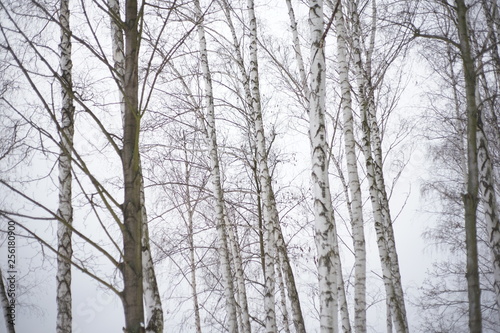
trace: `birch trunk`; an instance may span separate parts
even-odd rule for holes
[[[366,67],[367,83],[367,91],[369,98],[369,110],[368,114],[369,124],[369,128],[371,132],[371,140],[373,144],[375,173],[375,177],[382,204],[383,226],[386,235],[387,243],[387,247],[391,264],[392,280],[395,294],[401,314],[396,316],[397,320],[402,320],[406,331],[408,331],[408,326],[405,302],[397,253],[392,221],[386,189],[383,168],[383,162],[382,143],[380,131],[377,120],[376,111],[375,98],[374,94],[375,88],[372,84],[372,56],[375,45],[376,24],[377,16],[377,8],[376,1],[372,0],[372,26],[370,38],[370,42],[367,53]]]
[[[336,231],[336,226],[334,226],[334,233],[333,242],[334,251],[337,255],[333,259],[335,262],[335,272],[337,280],[337,289],[336,296],[338,300],[338,310],[340,311],[342,332],[347,333],[351,333],[351,326],[347,298],[345,290],[345,286],[342,273],[342,267],[339,252],[338,239],[338,235]],[[332,208],[332,221],[334,221],[333,212]],[[334,327],[338,327],[338,324]]]
[[[361,39],[361,29],[356,0],[350,2],[353,31],[352,43],[356,77],[360,99],[360,109],[363,133],[362,146],[365,159],[371,201],[377,238],[377,243],[381,260],[383,278],[387,299],[388,307],[392,313],[388,313],[394,322],[396,332],[408,332],[408,327],[398,262],[388,203],[383,176],[381,142],[375,112],[374,89],[371,85],[371,55],[374,45],[374,35],[375,31],[372,27],[372,35],[370,39],[370,46],[367,52],[366,65],[363,64],[360,37]],[[374,21],[376,17],[374,9]]]
[[[276,322],[275,299],[275,267],[276,259],[275,236],[275,227],[279,222],[279,220],[271,184],[271,179],[267,162],[267,150],[265,140],[265,133],[263,123],[260,98],[257,48],[257,26],[254,8],[254,0],[248,0],[248,13],[249,19],[250,41],[249,51],[250,55],[250,73],[249,78],[252,100],[253,119],[255,130],[255,141],[259,178],[262,193],[264,238],[265,252],[265,283],[264,300],[266,316],[266,333],[273,333],[277,331]]]
[[[333,245],[335,236],[332,206],[328,174],[328,148],[326,140],[325,115],[325,76],[326,78],[324,47],[323,6],[323,0],[309,0],[309,22],[311,37],[311,46],[310,51],[311,55],[309,113],[310,121],[309,133],[311,144],[311,154],[315,228],[315,240],[318,257],[317,261],[319,285],[320,311],[320,329],[322,333],[332,333],[338,331],[338,327],[334,327],[337,320],[337,301],[336,296],[337,282],[336,267],[334,258],[338,256]]]
[[[288,296],[291,305],[292,313],[292,317],[295,329],[297,333],[306,333],[305,325],[302,313],[298,291],[295,282],[295,278],[290,262],[285,242],[282,235],[281,228],[278,228],[277,238],[276,236],[277,241],[276,245],[278,249],[278,256],[280,261],[280,265],[284,273],[284,278],[287,286]]]
[[[295,56],[297,64],[299,71],[299,75],[301,82],[301,87],[307,101],[310,95],[309,87],[307,81],[306,72],[303,59],[300,43],[297,27],[297,24],[294,11],[291,0],[284,0],[286,1],[292,34],[294,49]]]
[[[190,250],[190,258],[191,280],[192,296],[193,300],[194,318],[196,330],[196,333],[201,333],[201,322],[200,309],[197,290],[196,266],[195,255],[195,247],[193,236],[193,215],[190,210],[188,213],[188,235],[189,233],[188,239]]]
[[[345,154],[348,177],[348,186],[350,194],[350,203],[351,219],[354,247],[355,263],[354,272],[355,276],[354,293],[355,332],[362,333],[366,333],[366,256],[362,201],[356,154],[356,143],[354,135],[354,125],[352,105],[351,88],[349,77],[349,64],[347,58],[347,37],[341,4],[340,3],[336,13],[337,43],[337,51],[339,67],[339,78],[342,96],[341,101],[343,117],[343,130],[345,149]]]
[[[478,160],[480,179],[479,185],[482,196],[483,205],[485,210],[485,220],[486,220],[490,246],[492,250],[492,257],[494,281],[494,287],[496,296],[497,309],[500,317],[500,220],[498,214],[498,209],[495,189],[494,186],[495,182],[494,171],[488,147],[488,141],[481,115],[483,113],[479,111],[478,118]],[[495,76],[498,82],[500,79],[500,56],[498,50],[498,44],[497,33],[495,27],[495,16],[498,20],[498,7],[496,3],[492,3],[490,8],[488,8],[486,0],[482,0],[481,2],[488,26],[488,32],[491,48],[490,54],[494,61],[495,65]],[[483,63],[477,65],[481,68],[480,73],[484,83],[486,92],[485,99],[489,101],[491,113],[495,120],[495,103],[492,95],[488,90]],[[497,126],[495,126],[497,130],[497,138],[500,137],[500,133]],[[481,56],[478,60],[481,61]],[[478,98],[477,102],[481,101]]]
[[[488,36],[490,43],[490,50],[489,54],[491,55],[494,65],[495,69],[495,75],[497,82],[500,81],[500,59],[499,48],[500,30],[500,26],[499,19],[500,15],[498,6],[499,6],[498,2],[494,1],[481,0],[481,4],[485,15],[488,28]],[[490,2],[490,6],[488,6],[488,2]]]
[[[146,320],[146,333],[163,333],[163,313],[162,304],[155,272],[153,260],[150,247],[148,223],[147,214],[145,204],[144,185],[142,180],[140,184],[142,213],[142,253],[143,275],[143,286]]]
[[[60,55],[61,79],[62,83],[61,92],[62,102],[61,115],[60,136],[61,140],[60,145],[61,149],[58,162],[59,170],[59,200],[58,215],[61,220],[58,224],[57,289],[57,316],[56,333],[72,333],[72,325],[71,263],[72,251],[72,226],[73,218],[72,195],[72,173],[71,162],[73,145],[74,129],[74,108],[72,96],[73,85],[72,82],[72,62],[71,58],[72,52],[71,38],[69,0],[61,0],[60,15],[61,32]]]
[[[237,286],[235,293],[237,297],[238,307],[237,306],[238,311],[240,326],[242,333],[250,333],[251,331],[250,320],[246,290],[244,271],[240,248],[238,239],[236,226],[231,225],[227,216],[227,214],[224,215],[227,233],[229,238],[229,242],[232,253],[235,271]]]
[[[231,18],[229,5],[226,0],[222,0],[221,5],[225,14],[232,36],[236,62],[240,71],[247,105],[249,109],[253,111],[253,119],[260,113],[260,119],[252,122],[252,129],[255,134],[255,149],[257,155],[255,161],[254,170],[258,196],[258,206],[259,214],[265,222],[264,213],[265,207],[271,208],[271,218],[273,222],[275,246],[277,251],[274,256],[279,259],[279,263],[284,272],[284,279],[286,283],[292,311],[293,320],[295,328],[298,333],[305,333],[305,329],[299,297],[295,282],[294,274],[289,260],[285,242],[279,222],[279,218],[270,176],[267,163],[267,159],[265,145],[265,134],[262,119],[260,101],[260,95],[258,83],[258,69],[256,37],[253,50],[252,62],[250,70],[255,74],[255,78],[250,78],[246,71],[239,44]],[[262,240],[262,258],[264,275],[266,272],[266,266],[264,242]],[[262,136],[263,140],[260,145],[257,144],[258,138],[257,134]],[[264,203],[261,210],[261,204],[264,200],[268,200],[267,207]],[[254,106],[254,99],[253,95],[257,97],[257,102]],[[255,30],[252,35],[256,36],[256,23]],[[259,226],[260,230],[264,229],[264,226]],[[264,191],[268,191],[268,195],[264,194]],[[262,134],[259,134],[259,127]],[[250,84],[253,79],[254,84]],[[261,231],[262,239],[264,236]],[[253,29],[252,23],[250,28]]]
[[[140,195],[142,224],[142,252],[143,280],[144,302],[146,314],[146,333],[163,333],[163,310],[152,257],[150,246],[147,211],[145,205],[144,183],[141,177],[140,186]],[[119,0],[108,0],[108,4],[110,12],[110,21],[115,74],[115,79],[119,85],[119,92],[120,108],[122,116],[122,120],[125,121],[125,97],[122,91],[125,83],[125,64],[124,47],[123,32],[119,25],[121,21]],[[142,168],[139,164],[140,172],[142,175]]]
[[[114,67],[115,82],[116,81],[118,85],[120,110],[122,116],[122,120],[124,123],[125,105],[124,95],[123,93],[125,69],[124,44],[123,31],[121,27],[122,21],[120,11],[120,5],[119,0],[108,0],[109,13],[110,17],[110,24]]]
[[[474,62],[471,51],[468,28],[467,17],[467,8],[463,0],[456,0],[457,25],[460,44],[460,50],[463,63],[467,106],[467,190],[463,197],[465,212],[466,247],[467,257],[467,271],[466,275],[468,287],[469,309],[469,329],[471,333],[478,333],[482,331],[482,324],[480,294],[480,288],[478,264],[477,235],[477,211],[479,184],[478,178],[479,172],[478,168],[477,143],[478,109],[476,103],[476,76]]]
[[[280,266],[276,271],[277,275],[277,280],[279,288],[280,296],[281,309],[282,313],[283,327],[285,333],[290,333],[290,324],[288,319],[289,317],[287,308],[286,299],[285,287],[282,270]]]
[[[408,331],[408,328],[405,304],[398,259],[393,228],[392,225],[392,220],[390,212],[383,171],[383,159],[380,134],[378,125],[375,113],[374,96],[371,96],[368,114],[368,125],[373,145],[374,158],[373,161],[376,186],[379,194],[379,199],[381,203],[382,221],[382,226],[385,236],[390,263],[392,280],[394,291],[398,304],[400,315],[396,315],[397,320],[402,320],[406,331]]]
[[[190,184],[191,176],[187,150],[186,138],[183,134],[184,148],[184,153],[185,179],[184,179],[186,186],[185,190],[186,195],[185,198],[187,214],[187,220],[189,255],[189,263],[191,274],[191,285],[193,304],[196,333],[201,333],[201,322],[200,309],[197,290],[196,264],[195,255],[194,228],[193,216],[195,209],[191,203],[191,197]]]
[[[206,127],[207,141],[209,148],[211,181],[213,194],[215,202],[216,223],[216,227],[219,239],[219,247],[218,249],[221,263],[222,275],[222,287],[223,285],[226,301],[226,309],[228,318],[227,327],[230,333],[238,333],[238,328],[236,303],[234,298],[235,290],[232,278],[230,263],[230,257],[227,236],[227,229],[224,208],[224,202],[220,174],[217,140],[216,135],[214,101],[213,96],[211,74],[210,74],[203,19],[199,0],[195,0],[196,13],[198,25],[198,33],[201,62],[205,88],[205,98],[207,111],[206,118]]]
[[[479,182],[479,187],[481,191],[485,213],[485,218],[487,226],[489,244],[492,252],[492,259],[494,282],[494,289],[496,296],[497,309],[500,315],[500,220],[499,220],[496,195],[494,187],[495,182],[493,169],[488,147],[488,143],[484,131],[483,124],[480,117],[478,117],[478,130],[477,134],[478,148]]]

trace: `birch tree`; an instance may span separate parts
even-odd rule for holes
[[[57,320],[56,329],[58,333],[68,333],[72,332],[72,307],[71,284],[71,261],[69,260],[72,256],[72,229],[73,218],[72,195],[72,168],[71,163],[73,146],[74,128],[74,109],[72,94],[73,87],[72,78],[72,54],[69,0],[62,0],[60,4],[60,12],[59,19],[61,27],[60,59],[61,77],[62,84],[61,91],[62,100],[60,134],[61,144],[60,142],[61,151],[59,157],[59,201],[58,214],[62,220],[58,224],[58,252],[57,263],[58,267],[57,274]]]
[[[200,5],[198,0],[195,3],[198,26],[198,32],[199,50],[205,90],[204,95],[206,106],[206,126],[207,144],[209,149],[211,182],[215,206],[217,230],[219,241],[219,247],[218,249],[221,263],[222,275],[222,283],[224,290],[226,301],[226,309],[228,316],[227,327],[229,332],[238,332],[237,311],[235,298],[235,290],[231,272],[230,261],[229,243],[227,233],[226,217],[224,210],[224,201],[219,164],[219,155],[218,151],[215,118],[214,100],[211,75],[209,66],[204,25],[204,21]]]
[[[347,43],[348,39],[343,16],[343,10],[340,1],[335,15],[337,35],[337,54],[339,66],[338,72],[342,96],[341,103],[343,114],[343,130],[346,162],[348,169],[348,185],[351,199],[350,206],[355,258],[355,267],[354,271],[355,279],[354,311],[355,315],[355,328],[356,332],[366,332],[366,257],[362,201],[360,184],[357,165],[356,142],[354,135],[354,123],[352,106],[351,87],[349,79],[349,63],[347,57]]]
[[[267,295],[273,295],[271,289],[275,283],[272,282],[274,274],[280,274],[282,269],[291,304],[294,326],[298,332],[304,332],[304,322],[294,275],[289,259],[280,224],[279,216],[268,163],[269,149],[267,145],[262,111],[259,79],[257,26],[253,1],[248,1],[248,16],[250,35],[250,43],[249,47],[250,63],[249,74],[245,67],[244,59],[231,17],[232,12],[228,1],[220,1],[231,33],[233,48],[235,54],[234,58],[240,73],[246,107],[249,111],[251,120],[250,127],[256,157],[255,164],[255,179],[257,191],[258,212],[262,212],[263,228],[266,239],[263,243],[263,258],[265,278],[268,292],[265,293],[267,300],[266,308],[269,314],[267,318],[268,331],[274,329],[276,318],[274,303]],[[282,309],[286,312],[286,304],[282,298]]]
[[[259,182],[261,187],[263,210],[263,218],[265,243],[265,287],[264,302],[266,310],[266,332],[271,333],[276,332],[275,289],[276,280],[275,275],[276,250],[275,247],[276,226],[279,222],[279,219],[271,183],[271,179],[267,163],[267,152],[265,140],[265,135],[262,116],[260,98],[258,68],[257,45],[257,25],[254,8],[254,4],[253,0],[248,0],[248,10],[250,33],[250,73],[249,78],[252,101],[253,120],[255,128],[255,142],[259,176]]]
[[[481,195],[481,202],[484,208],[484,212],[492,254],[493,271],[497,310],[500,318],[500,222],[498,210],[497,194],[495,191],[495,175],[491,151],[487,134],[487,128],[484,114],[486,114],[486,107],[478,107],[477,135],[478,147],[479,183],[479,187]],[[481,4],[488,28],[489,53],[492,60],[493,72],[497,82],[500,77],[500,55],[498,51],[498,39],[496,36],[499,27],[495,25],[494,18],[498,16],[498,5],[495,1],[488,6],[487,1],[483,0]],[[478,104],[483,105],[488,105],[491,117],[494,122],[498,123],[495,109],[496,105],[494,96],[495,92],[494,86],[490,85],[486,76],[486,72],[482,54],[481,53],[478,57],[477,82],[475,84],[483,86],[485,98],[481,98],[480,87],[476,87],[476,99]],[[500,133],[497,126],[497,140]],[[488,102],[484,103],[483,100]]]
[[[311,155],[314,209],[315,229],[315,240],[318,256],[317,262],[319,285],[320,309],[320,324],[321,332],[338,332],[337,309],[337,285],[338,281],[336,259],[339,255],[334,248],[335,227],[328,176],[328,148],[326,140],[325,113],[325,62],[324,45],[325,31],[323,25],[323,0],[310,0],[309,5],[309,21],[311,37],[310,54],[311,52],[309,112],[310,122],[309,134],[311,142]]]
[[[364,61],[362,57],[363,49],[361,42],[361,26],[357,1],[350,1],[350,12],[352,23],[352,49],[358,90],[362,128],[363,132],[362,148],[365,159],[367,175],[377,238],[377,243],[382,266],[383,277],[387,298],[388,307],[392,313],[388,313],[387,324],[387,329],[392,330],[392,321],[395,325],[396,332],[408,332],[408,326],[404,298],[392,224],[383,173],[383,159],[381,139],[376,114],[375,92],[376,86],[373,85],[372,70],[372,58],[375,42],[377,13],[376,2],[372,1],[372,24]]]

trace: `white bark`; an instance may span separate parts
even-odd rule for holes
[[[478,146],[479,184],[479,188],[481,192],[483,206],[485,215],[485,219],[487,227],[489,244],[492,252],[492,259],[494,283],[494,289],[496,296],[497,309],[500,316],[500,223],[496,195],[494,187],[495,181],[493,168],[488,148],[488,141],[484,131],[484,125],[480,116],[478,122],[477,140]]]
[[[244,272],[239,244],[237,242],[236,228],[229,228],[228,233],[234,260],[237,285],[238,305],[238,311],[240,326],[243,333],[250,333],[251,331],[250,317],[249,313],[245,282],[244,277]],[[232,23],[229,5],[226,0],[222,0],[221,5],[227,20],[232,36],[234,49],[236,54],[235,58],[239,69],[242,74],[246,100],[250,106],[252,99],[248,80],[249,80],[248,76],[246,73],[241,53],[237,39],[234,27]]]
[[[108,0],[109,13],[110,17],[110,23],[112,44],[113,56],[115,74],[115,81],[118,83],[119,93],[120,108],[122,116],[122,122],[124,117],[125,107],[125,101],[123,92],[124,72],[125,61],[124,52],[124,43],[123,32],[120,27],[121,21],[122,23],[120,12],[120,5],[119,0]]]
[[[363,64],[360,38],[361,30],[356,0],[352,0],[351,5],[351,20],[354,31],[352,40],[356,79],[359,91],[361,120],[363,131],[363,141],[362,145],[365,158],[368,179],[378,245],[387,300],[392,313],[388,314],[392,317],[397,332],[408,332],[408,327],[398,262],[387,197],[385,189],[382,166],[382,154],[380,136],[375,114],[374,87],[370,86],[371,78],[371,55],[373,51],[375,30],[372,29],[369,48],[367,54],[366,64]]]
[[[206,117],[207,142],[209,147],[211,181],[213,194],[215,202],[216,226],[219,239],[219,252],[222,274],[222,287],[223,285],[226,300],[227,322],[227,328],[230,333],[238,333],[238,328],[236,303],[234,298],[235,290],[231,273],[229,249],[227,235],[227,229],[224,208],[224,202],[221,182],[215,122],[215,115],[213,93],[211,75],[209,67],[207,50],[203,19],[199,1],[195,0],[195,4],[198,24],[198,33],[202,71],[205,85]]]
[[[348,177],[348,186],[350,193],[350,205],[352,230],[354,246],[355,264],[354,273],[355,277],[354,290],[354,295],[355,331],[359,333],[363,333],[367,331],[366,324],[366,256],[362,201],[356,154],[356,143],[354,135],[354,125],[351,92],[351,87],[349,79],[349,64],[347,58],[347,34],[343,17],[342,6],[339,4],[335,18],[337,31],[337,51],[339,67],[338,71],[342,97],[341,102],[343,117],[343,130],[345,149],[345,155]]]
[[[250,72],[249,79],[252,96],[252,102],[253,118],[255,129],[255,142],[259,176],[259,180],[261,187],[263,210],[263,219],[265,254],[265,280],[264,303],[266,315],[266,333],[273,333],[277,331],[276,322],[275,299],[275,265],[276,259],[275,236],[275,226],[279,223],[276,205],[272,191],[271,182],[267,161],[267,152],[260,100],[257,46],[257,26],[253,0],[248,0],[248,9],[250,36]]]
[[[336,266],[334,258],[339,257],[334,248],[335,236],[333,214],[328,174],[328,147],[326,141],[325,114],[325,76],[326,78],[324,47],[323,0],[309,0],[309,22],[311,37],[311,46],[310,51],[311,55],[309,112],[310,122],[309,132],[311,144],[311,152],[315,229],[315,240],[318,256],[317,261],[319,285],[320,311],[320,329],[322,333],[330,333],[337,332],[337,301],[336,297],[337,287],[337,277]]]
[[[299,72],[299,76],[301,81],[301,87],[306,98],[308,101],[310,95],[309,86],[308,87],[306,72],[304,64],[298,32],[297,28],[297,24],[291,0],[284,0],[286,1],[292,34],[294,49],[295,56]]]
[[[499,220],[497,201],[494,185],[496,180],[489,150],[488,138],[485,132],[485,125],[482,118],[484,111],[481,111],[478,117],[478,131],[477,135],[478,147],[479,183],[479,188],[481,193],[487,227],[489,241],[492,252],[492,257],[494,284],[494,288],[496,295],[497,310],[500,317],[500,218]],[[481,2],[488,26],[488,32],[491,48],[490,55],[494,61],[495,75],[497,82],[500,80],[500,56],[498,52],[498,40],[496,35],[495,22],[495,17],[498,18],[498,7],[496,2],[493,2],[489,8],[486,0],[482,0]],[[495,117],[495,100],[488,88],[482,56],[478,56],[478,70],[483,82],[485,93],[484,99],[489,100],[490,110],[491,114]],[[478,84],[476,91],[477,104],[482,105]],[[497,134],[500,134],[497,127]]]
[[[297,291],[295,286],[294,277],[288,257],[288,255],[283,238],[278,235],[278,246],[280,254],[281,266],[285,269],[286,266],[285,277],[287,282],[289,297],[291,302],[294,324],[297,333],[305,333],[305,327]],[[296,61],[299,69],[299,73],[304,95],[308,105],[309,102],[310,94],[309,85],[307,81],[306,72],[299,39],[296,20],[291,0],[286,0],[292,33]],[[308,109],[309,105],[305,107]]]
[[[374,93],[375,87],[371,86],[372,58],[375,45],[377,10],[376,0],[372,0],[372,27],[366,59],[366,67],[365,74],[368,78],[365,91],[369,100],[368,117],[371,143],[373,144],[375,175],[380,198],[383,218],[383,227],[386,234],[387,243],[387,247],[391,264],[392,277],[395,296],[396,296],[401,316],[396,316],[397,320],[402,320],[406,331],[408,331],[408,327],[405,304],[398,259],[392,222],[387,194],[385,184],[383,169],[383,156],[380,130],[377,122],[375,100]]]
[[[225,218],[227,234],[229,239],[229,248],[231,249],[233,258],[236,281],[235,293],[237,298],[238,306],[238,313],[241,331],[243,333],[251,333],[250,319],[248,309],[248,304],[246,290],[244,269],[241,255],[241,251],[238,239],[236,226],[232,226],[229,221],[226,213],[224,217]]]
[[[373,145],[374,160],[373,160],[375,179],[377,186],[378,196],[381,203],[383,228],[387,244],[387,249],[389,256],[393,286],[396,299],[397,299],[400,315],[396,315],[396,320],[401,320],[404,326],[406,331],[408,331],[407,319],[399,265],[394,234],[385,184],[383,172],[383,159],[380,135],[375,113],[374,97],[370,97],[368,116],[368,129],[370,132],[370,141]]]
[[[283,274],[281,268],[276,269],[277,277],[277,282],[279,287],[280,297],[281,313],[282,311],[283,328],[285,332],[286,333],[290,333],[290,326],[288,318],[289,317],[287,308],[286,299],[285,287],[284,283]]]
[[[58,224],[57,289],[57,318],[56,331],[59,333],[68,333],[72,332],[72,306],[71,283],[71,270],[72,244],[71,238],[72,234],[73,208],[72,205],[72,177],[71,160],[73,146],[74,126],[74,108],[72,96],[72,71],[70,25],[69,21],[70,15],[69,4],[69,0],[62,0],[61,5],[59,18],[61,26],[60,61],[62,85],[61,89],[62,105],[61,111],[60,138],[61,140],[60,145],[61,151],[59,157],[59,200],[58,215],[61,220]]]
[[[344,281],[342,273],[342,267],[339,253],[338,236],[336,230],[336,226],[334,226],[334,238],[333,236],[334,245],[333,243],[334,251],[337,255],[333,259],[335,262],[335,272],[337,280],[337,291],[336,296],[338,300],[338,309],[341,315],[341,322],[342,332],[347,333],[351,333],[351,328],[349,312],[345,287]],[[332,221],[334,221],[334,218],[332,214]],[[338,324],[334,327],[338,327]],[[333,215],[333,209],[332,212]]]
[[[292,312],[292,317],[295,329],[297,333],[306,333],[305,325],[302,313],[298,291],[295,282],[295,277],[288,256],[287,248],[282,234],[281,229],[278,224],[276,242],[276,244],[278,251],[278,255],[280,266],[283,271],[284,277],[287,287],[288,293],[288,297],[290,301]]]
[[[144,185],[141,181],[141,198],[143,223],[142,228],[142,252],[143,274],[143,285],[144,301],[146,320],[146,333],[163,333],[163,313],[162,304],[155,272],[153,260],[150,247],[148,223],[145,205]]]
[[[271,218],[273,222],[275,247],[278,253],[274,255],[277,256],[284,273],[284,279],[287,285],[288,295],[291,305],[293,321],[295,328],[298,333],[305,333],[305,329],[299,297],[295,282],[294,274],[289,261],[285,242],[279,222],[279,218],[267,163],[267,156],[265,156],[265,141],[262,141],[260,145],[257,145],[257,135],[255,135],[255,149],[263,151],[258,155],[265,157],[256,162],[257,175],[256,180],[260,185],[264,179],[264,187],[262,184],[262,197],[260,202],[269,201],[267,207],[271,207]],[[252,80],[258,84],[252,84],[253,91],[250,83],[251,79],[247,73],[245,67],[239,44],[231,18],[229,5],[226,0],[222,0],[221,5],[225,14],[232,36],[235,55],[235,60],[240,70],[247,106],[252,112],[254,119],[259,113],[261,116],[260,95],[258,81],[258,73],[257,50],[255,45],[253,65],[250,66],[250,70],[255,72],[256,78]],[[254,133],[259,132],[257,128],[261,128],[262,137],[265,138],[262,117],[255,122],[254,120],[252,129]],[[257,102],[254,106],[254,102],[252,92],[257,98]],[[264,272],[265,270],[265,260],[263,260]],[[261,167],[259,163],[266,163]],[[264,194],[264,190],[268,192],[268,195]]]

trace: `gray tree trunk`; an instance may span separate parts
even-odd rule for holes
[[[482,324],[478,262],[477,235],[477,212],[479,181],[478,180],[479,173],[477,157],[477,123],[478,111],[476,103],[476,76],[474,63],[470,45],[467,18],[467,9],[464,0],[456,0],[457,25],[460,43],[461,56],[463,63],[466,94],[467,110],[467,164],[468,168],[467,181],[467,191],[463,196],[465,212],[466,248],[467,258],[467,271],[466,275],[468,287],[469,309],[469,329],[471,333],[478,333],[482,331]]]
[[[151,253],[147,213],[145,206],[144,184],[141,178],[140,189],[141,212],[142,218],[142,254],[143,276],[143,283],[144,301],[146,317],[146,333],[163,333],[163,310]],[[125,97],[121,90],[124,86],[125,72],[125,63],[124,48],[123,31],[120,23],[121,21],[119,0],[108,0],[108,4],[110,9],[110,21],[113,53],[115,81],[119,84],[119,93],[120,107],[123,123],[125,120]],[[142,167],[140,166],[140,172],[142,175]]]
[[[123,211],[124,219],[122,232],[124,252],[122,271],[124,279],[124,288],[122,294],[122,299],[125,315],[125,332],[130,333],[144,333],[143,276],[142,251],[142,233],[143,223],[141,193],[142,176],[140,167],[139,140],[141,115],[138,100],[138,65],[139,35],[138,31],[139,21],[137,0],[125,0],[125,20],[124,25],[125,47],[124,57],[125,59],[123,92],[124,90],[124,117],[122,163],[124,179],[124,194]]]

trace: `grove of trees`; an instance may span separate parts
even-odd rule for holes
[[[75,272],[121,302],[124,321],[115,320],[116,330],[130,333],[191,332],[269,333],[286,332],[500,332],[500,222],[497,196],[500,192],[500,2],[496,0],[171,0],[0,0],[0,300],[8,333],[19,331],[9,320],[9,304],[17,303],[17,320],[35,320],[22,310],[36,306],[37,272],[46,272],[55,288],[53,325],[57,333],[78,333],[79,318],[75,316]],[[417,164],[421,176],[410,175],[421,192],[416,223],[402,214],[411,195],[398,187],[412,162]],[[412,287],[402,267],[410,260],[417,262],[429,251],[438,253],[422,284]],[[8,292],[7,246],[15,238],[18,273],[15,295]],[[400,238],[398,232],[412,223],[423,224],[425,232],[410,239]],[[401,257],[398,249],[415,247],[413,242],[423,236],[431,250],[415,249],[413,258]]]

